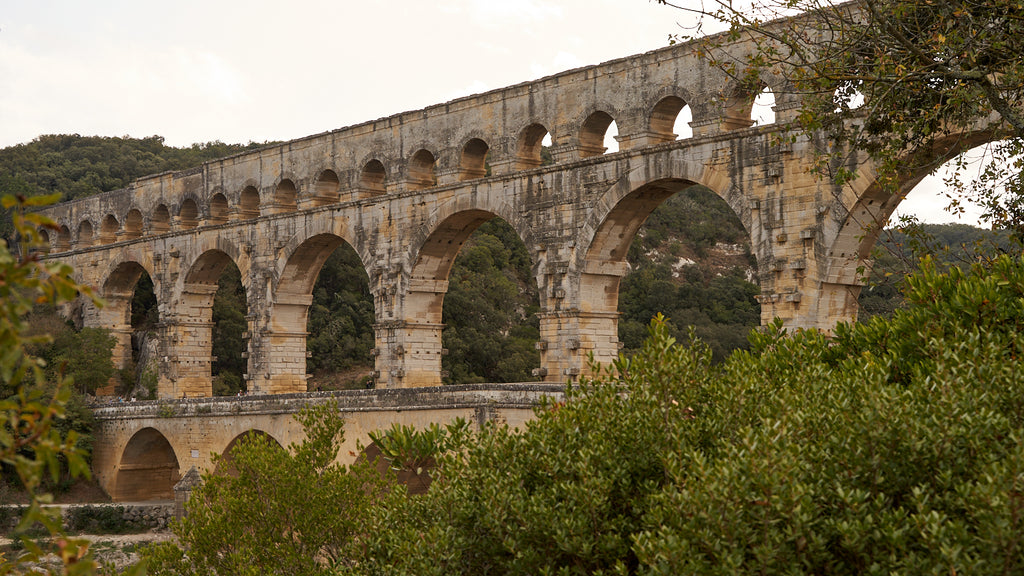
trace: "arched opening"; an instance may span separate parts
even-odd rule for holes
[[[751,111],[751,118],[755,126],[761,126],[774,124],[776,120],[776,116],[774,108],[776,103],[775,96],[769,87],[765,87],[754,99]]]
[[[611,115],[602,111],[596,111],[587,118],[582,125],[580,133],[580,142],[579,146],[581,158],[603,155],[607,150],[606,143],[606,135],[610,126],[614,121]]]
[[[223,452],[216,460],[214,474],[221,476],[237,477],[240,473],[234,463],[236,446],[243,444],[256,445],[261,452],[271,450],[284,450],[283,446],[271,435],[261,430],[253,429],[240,434],[231,440]]]
[[[116,388],[109,392],[139,399],[152,399],[156,397],[156,386],[158,378],[158,357],[156,328],[159,322],[159,314],[154,285],[149,274],[143,266],[136,262],[128,261],[117,266],[104,283],[102,294],[106,304],[99,312],[104,328],[108,328],[116,340],[112,355],[113,364],[121,370]]]
[[[756,125],[767,125],[775,122],[774,106],[775,102],[774,95],[769,87],[763,84],[758,91],[750,91],[739,88],[734,91],[733,95],[726,100],[723,112],[722,129],[727,131],[741,129]]]
[[[87,247],[93,245],[93,225],[88,221],[84,221],[80,223],[76,239],[77,247]]]
[[[160,203],[154,210],[151,219],[151,230],[155,233],[162,233],[170,230],[170,212],[166,205]]]
[[[227,199],[225,195],[221,193],[216,193],[211,197],[210,204],[210,224],[219,224],[226,223],[229,218],[229,208]]]
[[[289,179],[283,179],[275,189],[273,207],[273,213],[282,213],[296,210],[297,206],[297,190],[295,184]]]
[[[447,353],[441,359],[444,383],[457,384],[480,382],[519,382],[536,380],[532,372],[540,366],[540,357],[536,347],[539,336],[539,292],[532,271],[531,257],[519,234],[506,222],[489,212],[474,210],[455,214],[440,224],[421,247],[410,282],[423,288],[415,300],[407,300],[407,317],[427,326],[443,325],[442,340]]]
[[[135,502],[174,499],[173,487],[179,480],[179,464],[173,449],[163,434],[154,428],[144,428],[133,435],[123,451],[117,470],[112,499],[118,502]]]
[[[44,229],[39,228],[37,231],[39,238],[40,246],[35,248],[45,254],[50,252],[52,246],[50,236],[48,232]]]
[[[615,330],[627,354],[639,347],[647,334],[646,327],[656,313],[665,313],[677,338],[685,339],[691,326],[702,339],[710,345],[716,359],[721,360],[733,349],[746,346],[748,331],[760,324],[760,307],[755,298],[759,293],[756,262],[751,252],[748,233],[730,206],[712,191],[682,180],[662,180],[642,186],[619,201],[601,223],[587,252],[586,272],[581,275],[581,293],[588,297],[580,306],[598,313],[618,312]]]
[[[55,248],[57,252],[64,252],[71,249],[71,233],[69,229],[66,225],[61,225],[58,231],[56,244]]]
[[[999,194],[1005,167],[1019,165],[1020,159],[991,156],[1000,144],[981,143],[960,154],[953,155],[961,143],[969,147],[985,140],[985,136],[969,135],[947,154],[922,165],[909,159],[900,166],[906,170],[898,189],[885,189],[875,181],[866,187],[859,198],[846,200],[850,208],[835,240],[828,250],[830,266],[829,276],[845,280],[841,286],[851,297],[844,315],[849,319],[867,319],[877,315],[888,316],[904,305],[902,286],[905,276],[915,271],[920,258],[927,254],[940,268],[988,259],[1000,252],[1018,253],[1020,246],[1014,247],[1010,229],[989,229],[992,220],[983,220],[983,215],[997,213],[990,204],[983,205],[976,202],[982,192],[974,186]],[[1000,174],[997,181],[984,181],[985,166],[994,161]],[[945,160],[937,169],[930,167]]]
[[[325,205],[335,203],[339,201],[340,180],[337,174],[332,170],[327,169],[321,172],[317,179],[313,189],[313,201],[314,205]]]
[[[379,160],[373,159],[366,163],[361,171],[358,184],[359,190],[377,193],[385,193],[386,171],[384,166]]]
[[[460,163],[459,181],[462,181],[485,177],[488,173],[486,162],[488,151],[488,146],[482,139],[474,138],[467,142],[463,148]]]
[[[124,236],[128,239],[134,239],[142,236],[144,223],[142,213],[137,209],[130,209],[125,218],[124,229]]]
[[[238,394],[246,391],[245,378],[247,367],[247,341],[245,337],[248,325],[246,317],[248,309],[246,295],[239,270],[233,261],[228,261],[218,280],[212,306],[212,340],[211,344],[212,362],[211,372],[212,378],[212,392],[214,396],[229,396]]]
[[[116,239],[117,233],[120,227],[118,220],[114,215],[108,213],[104,218],[101,224],[100,235],[100,243],[106,244],[114,242]]]
[[[260,214],[260,198],[259,191],[253,186],[247,186],[240,194],[239,207],[239,217],[243,219],[257,218]]]
[[[436,185],[436,179],[435,172],[436,160],[434,155],[430,152],[424,149],[420,149],[411,158],[409,164],[409,184],[408,188],[411,190],[418,190],[431,187]]]
[[[271,321],[274,330],[275,350],[295,350],[291,356],[271,359],[273,386],[282,391],[294,387],[309,391],[365,388],[372,385],[375,312],[368,277],[361,259],[352,247],[340,237],[332,234],[322,234],[310,238],[297,248],[289,258],[276,294]],[[305,363],[293,361],[295,356],[306,357]]]
[[[659,101],[652,110],[650,121],[651,138],[653,142],[665,142],[692,137],[692,128],[688,125],[692,120],[692,113],[690,108],[683,99],[676,96],[669,96]]]
[[[530,124],[520,134],[517,145],[515,170],[522,170],[535,168],[546,164],[542,155],[545,146],[550,146],[551,138],[547,129],[539,124]]]
[[[188,198],[182,202],[178,212],[178,225],[180,229],[193,229],[198,225],[199,215],[199,210],[195,200]]]
[[[175,334],[175,345],[184,352],[179,355],[173,393],[175,397],[211,396],[215,384],[219,394],[236,394],[243,386],[242,370],[244,370],[246,352],[245,339],[247,306],[245,294],[237,267],[229,255],[216,249],[206,251],[189,268],[178,305],[189,312],[188,324],[180,327]]]

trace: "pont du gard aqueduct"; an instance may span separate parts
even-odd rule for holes
[[[300,405],[333,397],[348,416],[347,441],[368,443],[367,432],[398,422],[420,425],[461,416],[477,422],[496,419],[519,425],[542,395],[558,396],[565,382],[586,372],[588,355],[605,362],[617,356],[618,291],[630,242],[648,214],[671,195],[692,185],[704,185],[725,200],[746,227],[756,259],[763,323],[780,317],[788,327],[830,328],[838,321],[855,318],[863,268],[878,231],[900,199],[884,195],[862,159],[856,180],[841,187],[810,173],[820,141],[797,130],[793,123],[800,101],[779,77],[760,78],[775,96],[775,123],[756,127],[751,119],[752,94],[703,59],[693,44],[680,44],[212,161],[189,171],[151,175],[124,189],[50,207],[44,211],[60,225],[47,255],[71,264],[83,282],[96,287],[106,306],[81,305],[84,325],[109,328],[118,339],[114,359],[123,365],[131,359],[130,301],[137,281],[145,271],[154,283],[160,317],[158,401],[128,403],[100,409],[93,470],[115,501],[171,498],[173,484],[192,466],[205,469],[243,433],[255,429],[286,445],[302,433],[289,416]],[[450,267],[463,242],[480,224],[497,216],[509,223],[527,247],[540,294],[540,383],[441,387],[442,309]],[[375,390],[306,394],[307,315],[314,284],[324,260],[343,242],[352,246],[365,265],[375,306]],[[248,305],[246,398],[211,398],[212,303],[220,274],[231,261],[240,269]],[[692,136],[678,138],[672,127],[685,106],[692,115]],[[613,120],[618,128],[619,152],[605,154],[604,136]],[[553,164],[541,165],[541,141],[550,135]],[[725,48],[738,54],[751,49],[742,40]],[[925,174],[906,174],[907,189]]]

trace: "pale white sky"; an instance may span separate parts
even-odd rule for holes
[[[0,148],[26,142],[42,134],[68,133],[109,136],[163,136],[167,144],[177,146],[216,140],[231,143],[293,139],[435,104],[570,69],[664,47],[669,34],[681,32],[680,24],[692,24],[687,15],[649,0],[288,0],[181,0],[156,2],[143,0],[0,0]],[[925,193],[920,201],[910,198],[900,207],[930,221],[950,221],[935,193]]]

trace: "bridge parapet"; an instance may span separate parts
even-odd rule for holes
[[[335,402],[340,413],[398,410],[411,411],[424,410],[478,408],[505,409],[532,409],[544,398],[561,399],[566,388],[563,384],[524,383],[465,385],[396,389],[377,389],[266,395],[258,395],[122,402],[95,405],[93,411],[97,421],[119,422],[132,419],[181,418],[256,415],[294,414],[308,406]]]

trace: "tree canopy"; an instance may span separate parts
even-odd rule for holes
[[[929,171],[959,153],[986,142],[996,142],[976,179],[968,183],[961,159],[958,173],[948,179],[954,212],[965,198],[980,201],[987,209],[986,218],[996,225],[1024,233],[1024,158],[1024,63],[1019,56],[1024,50],[1024,7],[1016,0],[863,0],[841,3],[830,0],[754,0],[740,4],[719,0],[700,6],[657,0],[663,4],[730,24],[729,34],[701,41],[714,61],[754,89],[773,76],[801,98],[797,122],[811,135],[823,130],[836,145],[823,147],[820,172],[840,182],[852,177],[846,155],[864,153],[874,161],[881,184],[892,194],[902,193],[901,177]],[[739,59],[718,48],[741,37],[753,40],[757,48]]]

